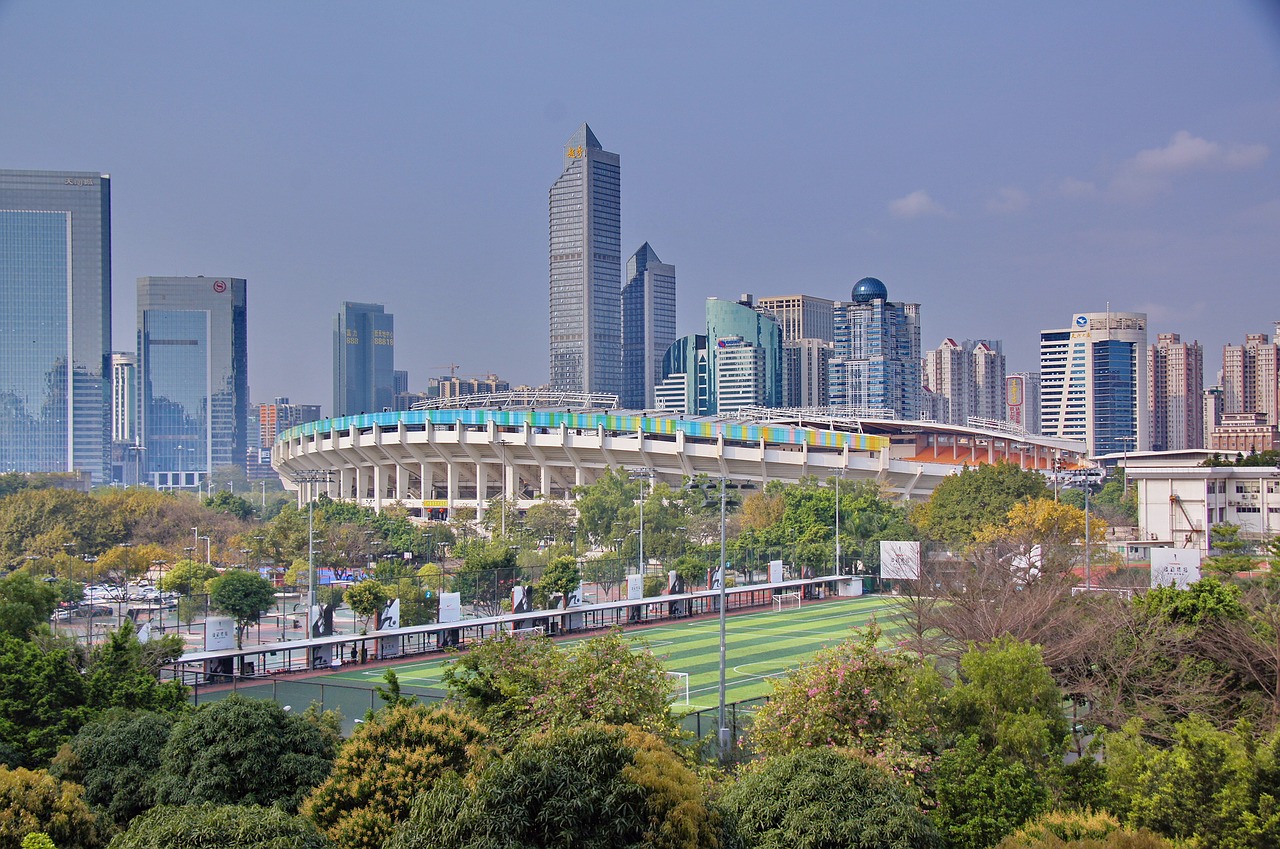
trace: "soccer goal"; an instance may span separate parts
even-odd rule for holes
[[[684,672],[667,671],[666,674],[671,684],[671,702],[675,704],[690,705],[690,695],[689,674]]]
[[[798,591],[778,594],[773,597],[773,604],[775,612],[780,612],[785,609],[800,609],[802,602],[802,592]]]
[[[512,635],[518,638],[531,638],[542,637],[546,635],[546,629],[542,626],[529,626],[531,627],[518,628],[512,629]]]

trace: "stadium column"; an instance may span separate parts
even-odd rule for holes
[[[447,460],[446,471],[447,478],[446,487],[446,506],[451,517],[456,505],[458,498],[459,485],[457,465],[452,458]]]
[[[487,499],[488,483],[487,466],[481,462],[475,462],[476,486],[476,519],[482,519],[487,512]]]
[[[372,468],[372,473],[373,495],[374,501],[373,506],[376,513],[380,513],[382,508],[382,503],[385,492],[386,483],[385,476],[385,470],[380,463],[375,463]]]
[[[407,500],[407,487],[408,471],[398,460],[395,464],[395,484],[396,500],[403,501]]]

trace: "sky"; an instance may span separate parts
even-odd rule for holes
[[[382,302],[395,317],[396,364],[420,391],[429,376],[498,374],[514,385],[548,380],[548,189],[562,169],[564,144],[583,121],[621,161],[624,255],[646,242],[677,272],[679,335],[701,330],[705,298],[805,294],[843,300],[865,275],[884,280],[892,300],[920,303],[925,350],[947,337],[1002,340],[1010,371],[1037,369],[1038,331],[1068,326],[1074,311],[1146,311],[1150,337],[1169,331],[1205,345],[1206,385],[1215,381],[1224,346],[1280,322],[1280,4],[1274,0],[1075,2],[758,3],[240,2],[197,3],[0,0],[0,168],[98,171],[112,175],[113,348],[134,348],[137,277],[196,274],[248,278],[250,391],[255,404],[279,396],[332,408],[332,321],[344,300]]]

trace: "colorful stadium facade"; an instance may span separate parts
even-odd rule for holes
[[[698,475],[764,484],[774,480],[795,482],[807,477],[873,480],[901,499],[924,499],[944,477],[964,467],[1009,460],[1025,468],[1049,469],[1057,459],[1071,466],[1084,464],[1083,446],[1076,442],[918,422],[799,418],[757,421],[591,410],[558,409],[447,409],[403,411],[321,420],[282,432],[273,449],[273,466],[287,482],[313,471],[332,473],[330,483],[302,484],[298,497],[307,500],[323,491],[332,498],[355,501],[377,509],[399,501],[418,517],[444,518],[460,507],[473,507],[482,515],[493,499],[514,499],[522,510],[544,499],[571,499],[575,487],[592,483],[608,468],[651,468],[658,479],[676,487]]]

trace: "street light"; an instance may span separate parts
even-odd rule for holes
[[[308,626],[308,635],[310,635],[310,618],[316,602],[315,586],[316,582],[314,559],[313,511],[315,498],[311,487],[318,483],[329,484],[332,480],[332,470],[301,470],[294,473],[293,479],[295,483],[307,485],[308,507],[308,602],[307,606]]]
[[[638,540],[639,556],[639,574],[644,575],[646,571],[646,562],[644,558],[644,514],[645,492],[642,484],[639,505],[639,536]],[[642,468],[629,471],[628,477],[632,480],[648,480],[652,491],[653,477],[656,471],[651,468]]]

